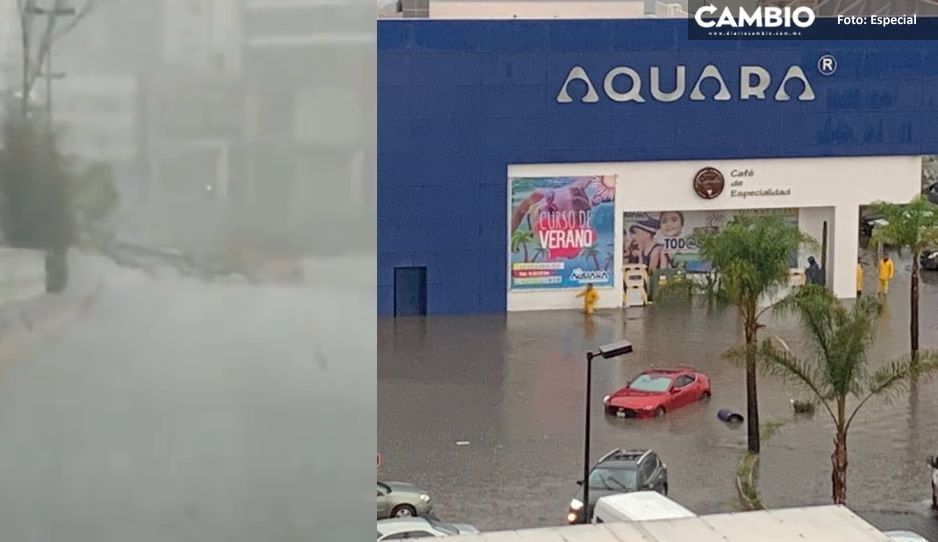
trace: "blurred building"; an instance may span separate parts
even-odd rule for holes
[[[196,71],[214,72],[221,71],[231,74],[238,74],[240,70],[241,38],[240,19],[240,0],[163,0],[162,4],[161,55],[163,63],[170,66],[183,67]]]
[[[130,168],[137,162],[139,121],[138,108],[138,79],[132,75],[110,74],[84,75],[77,73],[56,82],[53,106],[54,121],[59,133],[59,142],[63,151],[87,161],[106,162],[120,168]]]
[[[20,63],[19,50],[19,20],[17,14],[16,3],[11,1],[1,1],[0,6],[0,91],[7,91],[18,86],[20,79],[19,69]]]
[[[350,243],[348,232],[361,226],[363,216],[374,216],[375,203],[374,164],[367,163],[360,146],[376,137],[369,123],[375,112],[360,109],[362,92],[374,97],[376,86],[375,70],[361,69],[374,63],[375,33],[361,30],[359,19],[339,0],[244,0],[241,20],[243,25],[243,70],[246,94],[245,125],[245,153],[239,155],[244,161],[238,166],[237,193],[245,208],[272,230],[295,232],[300,242],[310,241],[320,248],[339,243]],[[349,111],[360,112],[358,119],[349,120]]]

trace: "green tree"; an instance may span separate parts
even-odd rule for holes
[[[79,234],[90,240],[97,240],[104,234],[103,225],[116,209],[119,203],[119,195],[111,168],[105,163],[94,163],[80,171],[74,180],[73,195],[73,209]]]
[[[54,137],[45,130],[31,122],[11,117],[2,126],[2,149],[0,153],[0,191],[3,195],[2,225],[7,242],[14,247],[62,251],[72,244],[74,229],[69,181],[63,158],[57,149]]]
[[[909,358],[888,363],[874,370],[870,368],[869,351],[874,339],[879,303],[874,297],[860,298],[848,309],[825,289],[816,285],[809,285],[777,304],[777,309],[797,315],[807,335],[806,358],[802,359],[793,354],[787,344],[777,337],[762,342],[758,348],[758,357],[763,371],[780,376],[804,388],[817,399],[831,417],[835,427],[834,448],[831,456],[832,472],[832,496],[834,504],[844,504],[846,500],[848,456],[847,443],[848,432],[858,412],[871,398],[903,390],[909,386],[913,376],[938,369],[938,357],[923,357],[917,365]],[[744,357],[746,353],[737,351],[734,356]]]
[[[919,304],[920,258],[922,251],[927,248],[938,245],[938,207],[930,202],[923,196],[919,195],[906,205],[900,205],[883,202],[877,202],[873,207],[885,222],[874,229],[873,240],[899,248],[909,248],[912,258],[912,265],[910,285],[910,353],[914,362],[919,350]]]
[[[718,296],[724,301],[736,306],[744,328],[745,340],[744,356],[746,374],[748,451],[759,454],[760,446],[756,357],[758,342],[758,330],[763,326],[759,320],[769,307],[760,308],[760,301],[788,283],[790,256],[804,246],[815,244],[814,240],[777,216],[759,216],[753,217],[738,215],[719,232],[691,237],[697,242],[702,259],[710,262],[719,280],[709,286],[719,288]]]
[[[73,243],[74,229],[69,178],[63,158],[56,148],[55,138],[48,130],[35,126],[31,120],[15,116],[7,119],[2,126],[2,149],[0,153],[0,192],[3,206],[0,210],[0,226],[9,245],[20,248],[40,249],[46,251],[47,275],[47,290],[57,292],[65,288],[67,280],[66,250]]]
[[[535,240],[533,233],[529,230],[516,229],[512,234],[511,243],[511,249],[514,254],[522,250],[523,250],[524,262],[529,262],[528,244]]]

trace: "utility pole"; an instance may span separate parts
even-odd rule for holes
[[[50,9],[43,8],[36,6],[34,2],[30,2],[26,9],[28,14],[35,15],[45,15],[47,18],[47,32],[48,48],[44,59],[42,58],[38,59],[41,69],[44,64],[45,69],[39,73],[39,77],[44,77],[46,82],[46,102],[45,104],[47,129],[51,132],[53,128],[52,119],[52,79],[61,79],[65,77],[65,73],[55,73],[52,68],[53,50],[52,35],[55,25],[55,19],[60,16],[76,16],[78,12],[72,7],[64,7],[61,0],[57,0],[54,6]]]

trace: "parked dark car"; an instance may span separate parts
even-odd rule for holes
[[[602,497],[614,494],[638,491],[656,491],[664,495],[668,493],[668,480],[667,467],[654,450],[628,450],[616,449],[603,456],[590,471],[589,480],[589,502],[584,506],[582,490],[570,502],[567,518],[569,524],[581,523],[590,519],[597,501]],[[577,483],[582,486],[584,480]]]
[[[931,249],[933,250],[923,250],[920,257],[920,266],[922,270],[938,271],[938,250]]]

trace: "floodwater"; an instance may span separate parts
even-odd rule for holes
[[[484,530],[560,525],[582,469],[585,368],[584,352],[593,347],[627,337],[633,344],[635,353],[620,359],[593,361],[592,460],[614,447],[654,448],[669,466],[670,496],[700,514],[736,510],[735,467],[746,446],[745,426],[733,428],[716,419],[717,409],[728,408],[745,413],[744,371],[720,355],[742,337],[733,308],[714,312],[702,307],[671,304],[639,309],[600,311],[589,320],[573,310],[476,316],[378,320],[378,442],[383,462],[377,473],[380,479],[412,481],[433,493],[436,514],[443,519],[471,523]],[[856,419],[849,437],[848,499],[850,507],[863,513],[910,514],[930,525],[938,522],[929,516],[930,475],[924,459],[938,450],[938,381],[930,380],[890,402],[875,398]],[[830,503],[831,424],[821,409],[811,418],[797,418],[792,412],[789,399],[802,396],[797,389],[773,377],[759,376],[761,422],[784,422],[772,440],[763,443],[760,490],[767,507]],[[694,365],[712,377],[713,400],[669,413],[661,420],[623,420],[605,417],[600,399],[648,366]],[[872,359],[882,363],[908,351],[908,272],[901,263],[879,326]],[[938,275],[930,274],[922,287],[922,348],[938,348]],[[795,347],[801,340],[796,321],[769,316],[763,335],[778,334]]]

